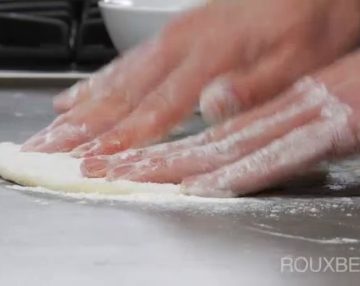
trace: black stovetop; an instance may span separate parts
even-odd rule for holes
[[[21,69],[42,70],[64,70],[68,69],[91,70],[106,63],[115,56],[116,52],[106,31],[96,0],[0,0],[0,69],[10,69],[17,70]]]

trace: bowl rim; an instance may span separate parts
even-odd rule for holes
[[[106,2],[105,0],[98,1],[98,5],[102,8],[107,8],[114,9],[122,11],[135,12],[149,12],[162,13],[181,12],[194,7],[181,7],[182,6],[176,7],[168,7],[164,8],[156,7],[136,6],[128,6],[117,3]]]

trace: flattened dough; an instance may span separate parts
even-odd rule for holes
[[[83,193],[116,194],[152,193],[157,194],[167,194],[180,195],[180,189],[179,185],[169,184],[140,183],[123,180],[109,182],[102,178],[91,179],[82,177],[80,171],[80,166],[81,160],[70,157],[68,154],[60,153],[56,154],[28,153],[20,152],[20,146],[12,143],[0,143],[0,177],[24,186],[35,187],[43,187],[51,190],[72,193]]]

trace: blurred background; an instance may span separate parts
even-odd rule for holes
[[[110,61],[117,53],[106,30],[98,5],[98,0],[0,0],[0,71],[38,71],[42,72],[51,71],[64,71],[90,72]]]

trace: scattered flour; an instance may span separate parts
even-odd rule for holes
[[[298,240],[321,244],[329,244],[333,245],[342,244],[359,244],[360,240],[352,238],[342,237],[338,237],[327,239],[329,238],[312,238],[306,237],[299,235],[295,235],[277,232],[276,231],[260,229],[258,228],[250,228],[252,229],[259,232],[283,238],[288,238]]]
[[[345,189],[346,188],[360,185],[360,155],[356,155],[346,159],[333,162],[328,166],[328,186],[330,189],[337,190]]]
[[[135,205],[141,208],[154,208],[157,210],[166,210],[177,211],[175,210],[189,211],[194,214],[223,215],[237,217],[246,214],[252,216],[254,222],[250,225],[242,225],[241,227],[272,237],[294,240],[326,245],[351,245],[360,244],[360,239],[348,237],[331,236],[315,237],[307,237],[306,234],[288,233],[280,232],[282,231],[272,224],[284,218],[288,219],[292,217],[305,216],[312,216],[314,211],[317,209],[316,220],[329,210],[333,210],[337,211],[341,210],[338,206],[346,205],[347,209],[351,209],[353,205],[352,198],[333,198],[303,199],[295,198],[247,197],[232,199],[223,199],[205,198],[190,196],[180,196],[176,197],[171,195],[142,193],[122,195],[104,195],[97,193],[66,193],[54,191],[39,187],[26,187],[14,185],[8,185],[7,188],[28,193],[40,194],[42,199],[33,202],[46,206],[44,197],[51,196],[78,201],[77,204],[84,205],[91,203],[100,203],[107,202],[111,205],[126,204]],[[347,218],[349,213],[343,214]],[[256,223],[259,219],[263,223]]]

